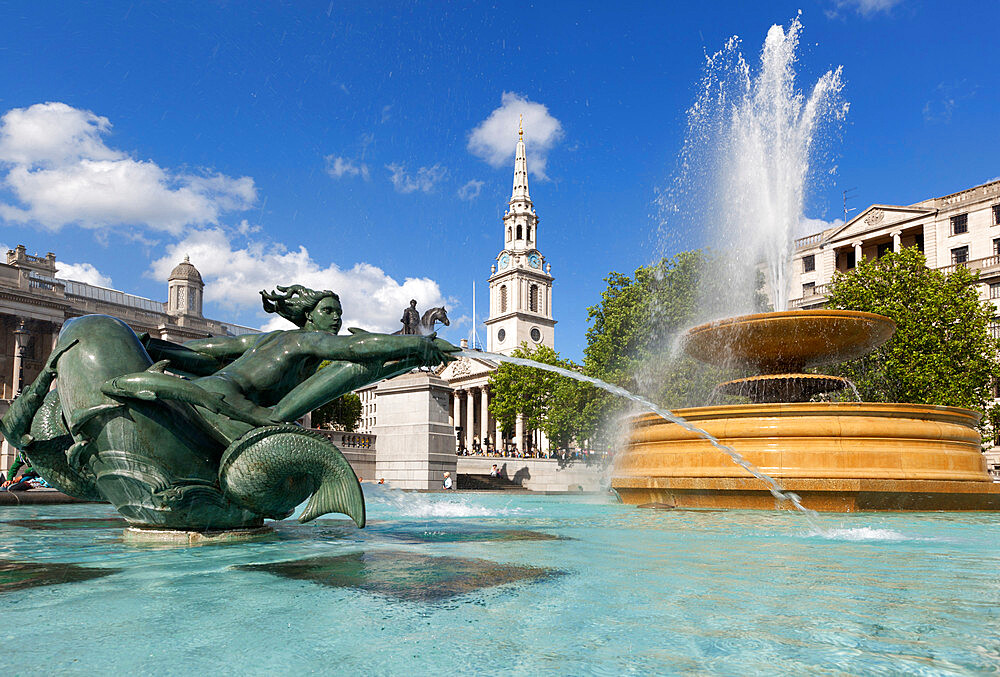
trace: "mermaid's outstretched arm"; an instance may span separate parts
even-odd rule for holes
[[[313,347],[328,348],[327,352],[318,355],[334,361],[304,381],[283,397],[272,409],[276,417],[286,421],[292,421],[346,393],[376,381],[405,373],[419,366],[433,366],[454,359],[450,354],[460,349],[442,340],[431,337],[368,334],[356,336],[354,340],[343,341],[346,337],[330,337],[338,341],[326,341],[321,333],[317,332]]]

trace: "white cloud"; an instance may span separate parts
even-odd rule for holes
[[[326,163],[326,170],[329,175],[335,179],[339,179],[345,176],[352,177],[360,176],[366,180],[370,177],[369,167],[365,163],[357,162],[353,159],[332,155],[325,157]]]
[[[530,101],[517,93],[503,92],[500,106],[469,133],[468,150],[494,167],[499,168],[510,164],[516,148],[519,116],[523,116],[524,137],[529,157],[528,166],[529,172],[540,178],[546,178],[547,154],[564,135],[560,121],[551,115],[545,105]]]
[[[830,221],[818,218],[813,218],[803,217],[800,222],[799,227],[796,233],[796,237],[803,237],[821,232],[831,228],[845,224],[843,218],[836,218]]]
[[[69,263],[59,262],[57,265],[57,270],[55,277],[62,279],[77,281],[104,287],[112,287],[112,279],[101,273],[90,263]]]
[[[901,3],[903,0],[834,0],[838,9],[853,9],[863,16],[868,17],[880,12],[888,13],[895,6]],[[831,16],[831,12],[827,12],[827,16]],[[832,16],[836,16],[836,12],[832,12]]]
[[[415,175],[410,175],[403,164],[393,163],[385,166],[390,172],[390,179],[396,191],[405,194],[419,191],[426,193],[432,192],[436,185],[447,177],[447,169],[438,163],[428,167],[420,167]]]
[[[274,242],[253,241],[243,248],[235,247],[223,229],[213,228],[189,233],[184,239],[167,247],[167,254],[154,262],[149,274],[156,279],[165,279],[177,262],[187,254],[206,282],[205,299],[232,309],[261,310],[259,289],[273,289],[275,285],[301,284],[318,289],[330,289],[339,294],[344,310],[344,326],[358,326],[369,330],[393,332],[401,328],[400,315],[411,299],[417,299],[421,311],[436,306],[447,306],[437,282],[428,278],[407,278],[401,283],[377,267],[367,263],[358,263],[346,270],[332,263],[325,266],[314,260],[305,247],[292,250]],[[288,326],[270,317],[266,326],[279,328]]]
[[[457,192],[458,197],[463,200],[470,201],[478,197],[479,196],[484,185],[484,181],[475,180],[473,179],[464,184]]]
[[[21,223],[34,223],[53,231],[74,223],[86,228],[98,229],[119,225],[140,225],[177,234],[192,226],[215,224],[223,212],[246,210],[255,204],[257,195],[253,179],[248,177],[235,178],[216,173],[192,174],[171,172],[148,160],[138,160],[106,145],[101,138],[110,132],[111,124],[107,118],[56,101],[8,111],[0,120],[0,165],[7,170],[2,182],[16,200],[14,204],[0,202],[0,218]]]

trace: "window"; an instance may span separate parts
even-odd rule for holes
[[[951,249],[951,261],[953,265],[965,264],[968,260],[969,250],[968,246]]]
[[[886,242],[884,243],[877,244],[876,257],[877,259],[881,259],[884,255],[892,251],[892,242]]]
[[[988,328],[990,336],[995,339],[1000,339],[1000,318],[994,317]]]
[[[516,228],[516,239],[521,241],[522,237],[522,227],[519,223]]]
[[[531,285],[529,291],[529,310],[533,312],[538,312],[538,285]]]
[[[924,237],[923,233],[920,233],[915,236],[915,245],[920,253],[924,253]]]
[[[994,225],[1000,225],[1000,204],[996,204],[998,205],[993,205],[992,209],[993,215],[993,221]]]
[[[843,267],[837,266],[842,270],[849,270],[854,268],[856,264],[855,259],[855,253],[853,248],[851,249],[838,253],[838,259],[844,263]]]
[[[989,298],[993,299],[1000,298],[1000,282],[994,282],[989,284]]]
[[[507,308],[507,289],[505,284],[500,287],[500,313],[506,312]]]
[[[532,228],[531,226],[527,226],[527,239],[530,241],[532,238]]]
[[[507,239],[508,241],[511,240],[512,231],[510,227],[508,227],[507,230]]]
[[[1000,238],[995,238],[993,241],[993,256],[1000,256]]]
[[[810,272],[815,270],[815,255],[808,255],[803,257],[803,272]]]
[[[966,233],[968,232],[968,214],[962,214],[951,217],[950,221],[951,225],[952,235],[956,235]]]
[[[811,282],[810,283],[806,283],[802,285],[803,291],[802,296],[806,297],[815,295],[815,283]]]

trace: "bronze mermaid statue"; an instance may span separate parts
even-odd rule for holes
[[[67,321],[41,374],[13,403],[0,423],[0,432],[27,455],[36,471],[51,485],[74,497],[109,500],[133,526],[206,531],[260,527],[264,518],[283,519],[308,498],[309,502],[299,519],[304,523],[329,512],[346,513],[362,528],[365,522],[364,498],[357,477],[339,450],[325,437],[295,424],[303,415],[359,387],[424,366],[431,367],[453,360],[458,348],[434,336],[376,334],[354,328],[340,336],[342,309],[337,294],[294,285],[261,292],[264,309],[290,320],[299,328],[235,337],[213,337],[180,344],[135,334],[124,322],[106,315],[89,315]]]

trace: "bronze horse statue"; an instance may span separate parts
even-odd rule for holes
[[[433,307],[423,313],[421,317],[419,327],[420,331],[420,335],[429,336],[435,332],[435,326],[437,322],[446,326],[450,326],[450,322],[445,307]],[[393,335],[402,335],[404,330],[400,330],[393,333]]]

